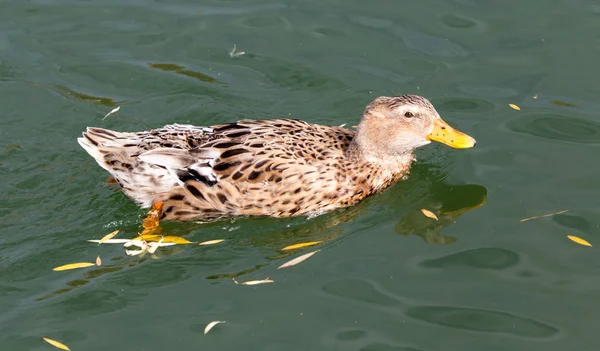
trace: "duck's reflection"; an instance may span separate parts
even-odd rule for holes
[[[305,249],[285,251],[281,250],[284,246],[310,241],[321,241],[320,245],[312,246],[309,250],[321,249],[321,245],[336,244],[353,236],[347,235],[346,224],[352,225],[361,218],[382,205],[391,213],[403,213],[394,227],[396,233],[404,235],[417,235],[429,244],[452,244],[457,238],[441,235],[442,229],[454,223],[460,216],[485,204],[487,192],[485,187],[473,184],[465,185],[451,185],[444,182],[416,177],[388,193],[373,197],[354,206],[308,220],[304,218],[280,219],[241,219],[233,221],[219,221],[211,223],[166,223],[164,230],[170,235],[185,237],[196,242],[210,232],[219,232],[226,241],[222,244],[234,248],[236,252],[222,252],[221,261],[232,261],[250,251],[267,248],[266,261],[260,260],[248,267],[230,272],[223,272],[208,275],[205,279],[216,280],[236,278],[257,271],[268,265],[268,261],[281,260],[288,256],[297,255]],[[123,255],[107,260],[108,266],[86,272],[83,278],[68,282],[66,287],[38,298],[42,300],[58,296],[85,285],[90,281],[107,273],[113,273],[145,263],[149,257],[129,260]],[[195,261],[200,265],[208,263],[201,253],[207,249],[193,249],[194,245],[178,245],[161,251],[161,258],[195,252],[185,259]],[[438,220],[426,217],[420,210],[422,207],[436,214]],[[403,199],[397,194],[405,194]]]
[[[463,185],[451,185],[443,183],[439,183],[432,187],[431,195],[425,199],[419,205],[423,208],[427,209],[437,215],[438,221],[424,216],[420,209],[415,209],[409,212],[402,217],[395,226],[395,230],[398,234],[407,235],[415,235],[420,236],[427,244],[449,244],[454,243],[457,239],[453,237],[440,235],[441,230],[455,222],[457,218],[467,212],[483,206],[486,200],[487,192],[486,188],[482,186],[473,184]]]

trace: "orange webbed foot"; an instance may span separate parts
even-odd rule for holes
[[[142,224],[144,229],[141,235],[145,235],[156,234],[162,230],[159,223],[159,219],[162,214],[163,206],[163,202],[155,202],[152,206]]]

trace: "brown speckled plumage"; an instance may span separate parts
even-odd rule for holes
[[[430,142],[425,138],[432,133],[434,120],[440,118],[431,104],[424,98],[412,94],[393,98],[381,97],[368,105],[356,132],[345,128],[317,125],[298,120],[286,119],[264,120],[244,120],[233,123],[204,127],[176,124],[149,131],[134,133],[115,132],[99,128],[89,128],[78,141],[95,160],[114,177],[128,196],[146,208],[158,201],[163,201],[162,220],[204,220],[236,215],[283,217],[302,215],[316,215],[341,207],[353,205],[366,197],[383,189],[406,175],[414,158],[413,149]],[[407,117],[409,110],[415,116]]]

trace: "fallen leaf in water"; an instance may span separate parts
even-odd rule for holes
[[[69,347],[62,343],[52,339],[47,338],[43,338],[43,340],[55,347],[63,350],[70,351]]]
[[[275,281],[270,279],[267,277],[266,279],[262,280],[253,280],[239,283],[235,278],[232,278],[235,283],[235,284],[246,285],[256,285],[268,283],[274,283]]]
[[[320,251],[321,250],[317,250],[300,256],[285,263],[277,268],[278,269],[294,266],[304,261],[309,258],[316,253]]]
[[[523,222],[534,219],[547,217],[552,216],[557,214],[561,214],[570,211],[568,210],[564,210],[553,213],[536,216],[525,218],[520,220],[520,222]]]
[[[194,243],[181,237],[175,236],[164,236],[152,234],[145,234],[137,237],[132,240],[142,240],[151,242],[154,241],[156,242],[161,241],[162,243],[185,244],[189,244]]]
[[[425,209],[421,209],[421,211],[426,217],[431,218],[437,220],[438,220],[437,216],[432,212]]]
[[[177,244],[169,241],[169,243],[163,242],[163,238],[157,242],[149,242],[142,240],[132,239],[125,243],[123,247],[129,247],[134,246],[140,249],[138,250],[125,250],[125,253],[130,256],[140,255],[145,252],[154,253],[157,249],[159,247],[172,246]]]
[[[120,110],[120,106],[118,106],[112,110],[103,117],[102,120],[103,120],[109,116],[110,115],[114,113],[119,111]]]
[[[234,57],[240,56],[245,54],[245,52],[236,52],[237,48],[235,44],[234,45],[232,49],[229,53],[229,56],[233,58]]]
[[[550,100],[549,102],[553,104],[558,106],[571,107],[577,107],[577,105],[565,102],[558,100]]]
[[[108,234],[103,237],[98,241],[98,245],[99,245],[111,239],[119,233],[119,230],[116,230]]]
[[[145,247],[144,249],[136,250],[127,250],[126,248],[125,253],[129,256],[134,256],[139,255],[145,252],[146,251]]]
[[[308,242],[300,243],[288,246],[285,247],[281,249],[282,251],[291,250],[316,245],[322,243],[322,241],[311,241],[313,242]]]
[[[509,106],[515,110],[519,111],[520,109],[520,107],[514,104],[509,104]]]
[[[351,126],[351,128],[356,129],[357,127],[357,125],[353,125],[355,126]]]
[[[574,242],[579,244],[582,245],[592,247],[592,244],[591,244],[587,241],[583,239],[576,236],[571,235],[567,235],[567,238]]]
[[[205,327],[204,332],[205,336],[215,325],[223,323],[226,323],[226,321],[212,321]]]
[[[224,241],[224,239],[216,239],[218,240],[213,240],[202,242],[198,244],[199,246],[210,245],[216,244],[220,243]]]
[[[103,264],[102,263],[100,256],[98,256],[95,263],[96,265],[97,266],[99,267]]]
[[[133,239],[108,239],[103,242],[103,244],[123,244],[128,242],[132,240]],[[89,242],[100,243],[101,240],[86,240]]]
[[[84,262],[80,262],[78,263],[74,263],[61,266],[60,266],[53,268],[53,271],[61,271],[75,269],[88,267],[96,265],[94,264],[96,263]]]
[[[176,245],[176,243],[171,243],[173,242],[166,243],[162,240],[160,241],[147,243],[147,247],[146,250],[150,253],[152,254],[153,253],[157,250],[158,247],[163,247]]]

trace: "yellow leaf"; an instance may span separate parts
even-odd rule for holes
[[[283,251],[288,250],[292,250],[305,247],[316,245],[320,243],[322,243],[322,241],[311,241],[313,242],[308,242],[300,243],[288,246],[285,247],[281,249]]]
[[[214,321],[212,322],[211,322],[205,327],[204,332],[205,336],[215,325],[222,323],[227,323],[224,321]]]
[[[213,240],[202,242],[198,244],[199,246],[210,245],[216,244],[220,243],[224,241],[224,239],[216,239],[218,240]]]
[[[235,278],[232,278],[235,283],[235,284],[246,285],[256,285],[268,283],[274,283],[275,281],[270,279],[267,277],[266,279],[262,280],[253,280],[239,283]]]
[[[100,256],[98,256],[96,260],[96,266],[100,267],[102,264],[102,262]]]
[[[111,239],[119,233],[119,230],[116,230],[106,235],[98,241],[98,245],[99,245]]]
[[[592,247],[592,244],[591,244],[587,241],[576,236],[571,235],[567,235],[567,239],[568,238],[574,242],[579,244],[582,245]]]
[[[78,263],[74,263],[61,266],[59,266],[52,269],[55,271],[61,271],[75,269],[88,267],[96,265],[94,264],[96,263],[84,262],[80,262]]]
[[[320,251],[321,250],[317,250],[300,256],[285,263],[277,268],[278,269],[294,266],[304,261],[309,258],[316,253]]]
[[[432,212],[425,209],[421,209],[421,211],[426,217],[431,218],[437,220],[438,220],[437,216]]]
[[[509,104],[509,106],[515,110],[519,111],[520,109],[520,107],[514,104]]]
[[[141,235],[131,240],[143,240],[153,242],[151,241],[157,242],[162,240],[162,243],[186,244],[188,244],[193,243],[181,237],[175,236],[163,236],[151,234],[144,234],[146,235]]]
[[[70,351],[69,347],[68,347],[64,344],[55,340],[47,338],[43,338],[43,340],[55,347],[63,350]]]

